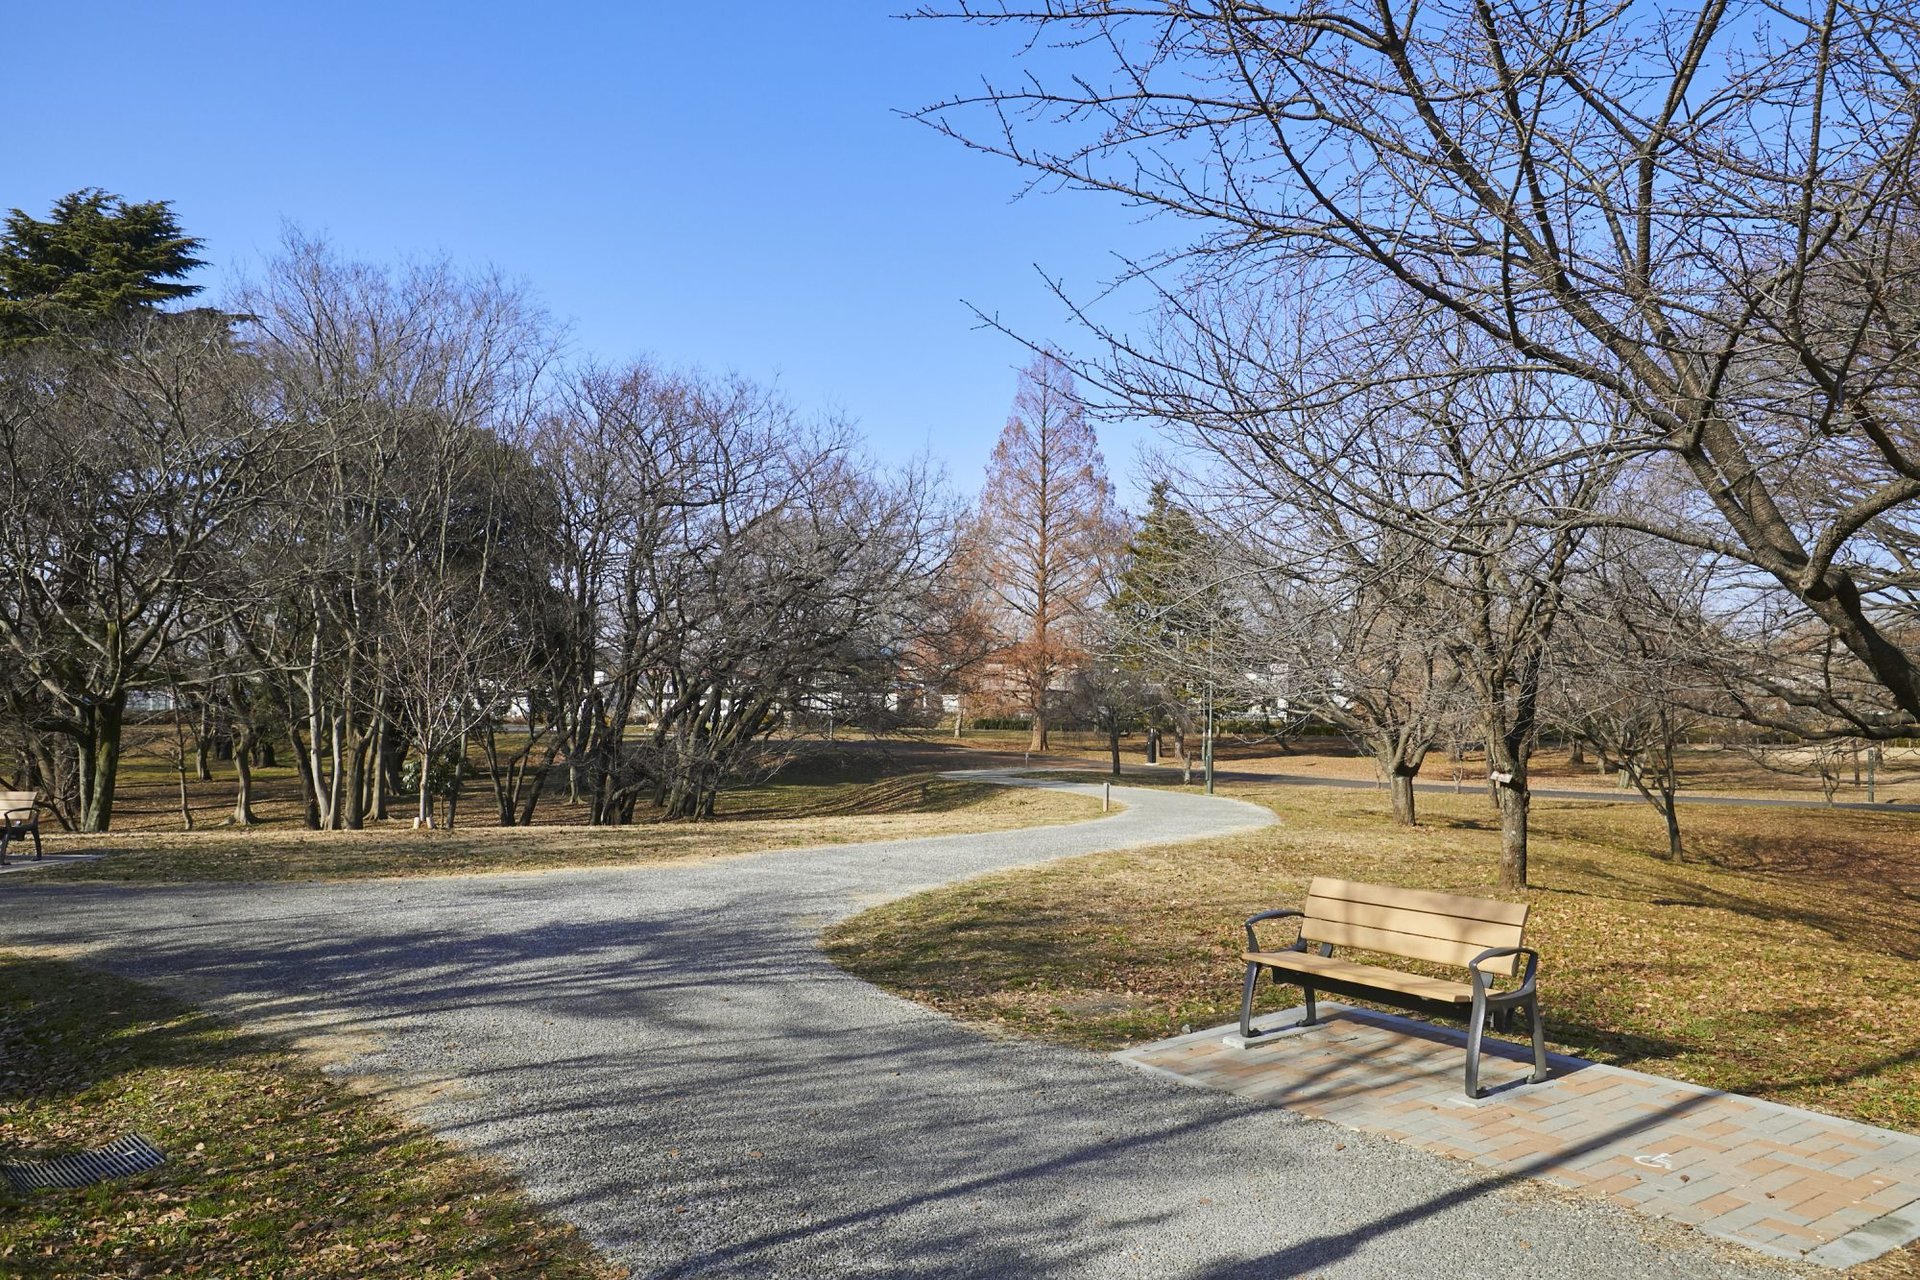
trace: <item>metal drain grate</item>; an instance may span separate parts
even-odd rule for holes
[[[0,1177],[16,1192],[55,1187],[82,1188],[110,1178],[130,1176],[165,1164],[166,1155],[138,1134],[131,1134],[94,1151],[76,1153],[44,1161],[20,1162],[0,1161]]]

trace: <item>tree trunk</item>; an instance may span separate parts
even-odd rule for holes
[[[78,829],[84,832],[106,832],[110,829],[120,755],[126,693],[122,691],[85,707],[82,717],[84,735],[80,748],[82,803]]]
[[[178,800],[183,823],[183,829],[190,832],[196,829],[191,805],[188,774],[186,762],[186,753],[183,748],[176,757]]]
[[[447,811],[447,830],[451,831],[455,825],[458,805],[463,793],[464,783],[470,751],[470,742],[464,731],[458,740],[457,747],[458,754],[452,771],[451,786]]]
[[[1396,823],[1406,826],[1416,826],[1415,781],[1417,770],[1409,770],[1402,766],[1393,766],[1389,773],[1393,816]]]
[[[1108,728],[1110,753],[1110,771],[1112,776],[1117,777],[1121,776],[1122,770],[1120,732],[1117,718],[1110,720]]]
[[[1030,739],[1027,750],[1031,753],[1044,753],[1048,750],[1049,738],[1049,726],[1046,711],[1041,707],[1036,707],[1032,712]]]
[[[513,826],[516,803],[517,770],[512,758],[501,756],[497,727],[489,721],[481,726],[481,744],[487,779],[493,797],[500,827]]]
[[[289,750],[295,761],[296,775],[301,783],[305,824],[308,830],[318,830],[322,828],[322,813],[317,780],[312,771],[312,763],[315,758],[301,738],[300,729],[296,726],[289,730]]]
[[[1146,733],[1145,760],[1147,764],[1157,764],[1159,760],[1159,730],[1155,728],[1149,728]]]
[[[388,733],[384,724],[377,726],[375,733],[370,783],[371,790],[369,810],[369,816],[376,821],[386,821],[389,817],[389,792],[387,786]]]
[[[431,798],[430,756],[424,743],[418,744],[420,765],[418,785],[418,805],[416,819],[417,828],[428,831],[433,825],[433,816]]]
[[[536,806],[544,791],[558,752],[558,742],[556,738],[547,748],[543,763],[525,780],[523,801],[517,825],[531,826]]]
[[[236,739],[233,761],[236,772],[236,795],[231,825],[250,827],[257,824],[258,820],[251,807],[252,789],[252,768],[250,754],[252,747],[250,731],[244,731]]]
[[[321,705],[316,691],[309,689],[307,716],[309,723],[305,771],[311,779],[316,829],[334,829],[337,810],[337,786],[339,774],[338,725],[337,718],[330,719],[326,711]],[[326,767],[329,744],[335,768],[330,775]]]
[[[1576,736],[1570,743],[1568,763],[1570,767],[1576,767],[1583,766],[1586,762],[1584,750],[1584,741]]]
[[[1663,789],[1663,811],[1669,842],[1669,859],[1677,863],[1681,861],[1683,856],[1681,831],[1677,815],[1677,798],[1671,791]]]
[[[1496,796],[1501,819],[1501,843],[1500,888],[1504,891],[1518,891],[1528,887],[1528,823],[1530,803],[1530,792],[1524,775],[1516,772],[1511,781],[1496,785]]]
[[[366,782],[367,766],[370,753],[368,737],[365,733],[353,729],[345,738],[343,759],[346,770],[346,776],[342,789],[344,801],[340,815],[340,824],[346,829],[363,830],[367,795]]]

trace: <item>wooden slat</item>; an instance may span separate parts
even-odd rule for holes
[[[1329,877],[1315,877],[1310,886],[1309,896],[1333,899],[1522,926],[1526,923],[1528,908],[1526,904],[1342,880]]]
[[[1416,998],[1453,1003],[1471,1003],[1471,987],[1467,983],[1403,973],[1393,970],[1300,952],[1245,953],[1244,961],[1264,964],[1286,972],[1331,979],[1398,993]]]
[[[1322,876],[1314,879],[1308,892],[1312,896],[1524,926],[1528,911],[1527,904],[1494,899],[1354,881]]]
[[[36,802],[39,794],[37,791],[0,791],[0,801],[9,804],[28,804]]]
[[[1323,920],[1307,919],[1302,926],[1301,937],[1310,942],[1326,942],[1335,946],[1356,948],[1441,964],[1465,966],[1487,948],[1476,944],[1450,941]],[[1516,957],[1489,961],[1481,970],[1491,975],[1512,974]]]
[[[1305,915],[1310,918],[1466,944],[1476,944],[1479,948],[1519,946],[1524,928],[1511,924],[1353,902],[1335,898],[1310,898],[1305,905]]]

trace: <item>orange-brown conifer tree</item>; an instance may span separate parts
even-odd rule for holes
[[[992,454],[971,539],[976,564],[1003,642],[998,657],[1005,684],[1031,718],[1030,751],[1046,751],[1049,738],[1048,691],[1083,655],[1087,622],[1097,610],[1126,535],[1098,443],[1068,369],[1057,357],[1041,354],[1021,373],[1011,413]]]

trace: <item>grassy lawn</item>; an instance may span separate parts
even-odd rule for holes
[[[1550,1040],[1573,1053],[1920,1133],[1920,816],[1817,809],[1753,810],[1702,807],[1685,812],[1690,860],[1677,866],[1653,855],[1665,845],[1655,816],[1644,805],[1536,801],[1529,942],[1544,952],[1542,983]],[[1251,835],[1161,849],[1116,852],[982,878],[878,908],[838,926],[827,945],[853,973],[963,1018],[1064,1043],[1105,1050],[1231,1020],[1238,1012],[1240,921],[1258,910],[1299,903],[1309,878],[1322,874],[1496,896],[1497,821],[1483,794],[1421,796],[1424,826],[1394,828],[1379,793],[1239,784],[1220,790],[1272,806],[1281,824]]]
[[[50,877],[112,881],[307,880],[629,865],[721,857],[782,848],[1010,829],[1098,817],[1098,801],[1088,797],[941,778],[931,773],[840,778],[815,773],[726,793],[716,820],[697,823],[646,823],[610,829],[565,824],[512,829],[489,825],[487,811],[475,807],[454,831],[419,832],[400,822],[360,831],[315,833],[284,824],[252,829],[175,832],[144,830],[93,837],[67,836],[48,842],[51,852],[96,852],[112,855],[96,862],[70,864],[38,874]]]
[[[153,990],[60,962],[0,954],[0,1150],[8,1159],[39,1158],[102,1145],[132,1130],[168,1152],[169,1162],[155,1171],[83,1190],[51,1190],[0,1198],[0,1274],[29,1278],[175,1276],[305,1278],[379,1276],[606,1280],[626,1273],[598,1259],[572,1229],[544,1218],[506,1178],[285,1055]]]

